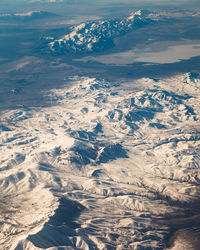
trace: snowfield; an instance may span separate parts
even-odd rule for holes
[[[177,214],[184,216],[185,210],[183,204],[188,204],[198,198],[200,190],[199,188],[200,174],[199,170],[200,148],[200,77],[194,73],[188,73],[174,76],[170,78],[156,79],[143,78],[127,83],[112,83],[105,80],[85,77],[71,77],[71,88],[53,89],[45,94],[49,96],[50,103],[49,107],[43,108],[9,110],[1,113],[0,132],[0,196],[0,241],[1,249],[114,249],[161,249],[165,247],[164,239],[168,235],[170,228],[166,223],[158,223]]]

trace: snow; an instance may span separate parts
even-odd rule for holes
[[[169,214],[177,212],[181,214],[184,209],[178,205],[184,202],[189,202],[195,199],[200,190],[198,185],[200,178],[199,167],[200,131],[199,122],[200,82],[199,75],[194,73],[188,73],[157,80],[145,78],[135,80],[128,84],[122,82],[112,83],[105,80],[78,76],[70,78],[72,88],[53,89],[45,93],[52,102],[49,107],[29,109],[23,108],[1,112],[0,149],[1,160],[0,191],[1,195],[0,208],[0,217],[3,222],[0,226],[0,243],[3,249],[66,249],[106,249],[110,247],[114,249],[138,249],[151,247],[159,248],[169,229],[165,224],[158,226],[155,222],[155,218],[163,218]],[[173,203],[167,203],[171,199]]]
[[[15,13],[14,16],[31,16],[36,13],[37,13],[37,14],[41,12],[42,11],[28,11],[30,12],[20,13]]]

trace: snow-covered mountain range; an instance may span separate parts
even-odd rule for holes
[[[30,109],[22,108],[1,113],[0,138],[0,173],[0,218],[3,222],[0,226],[0,242],[2,249],[164,249],[163,239],[169,232],[169,225],[163,222],[158,225],[156,219],[172,218],[174,213],[184,216],[188,204],[198,197],[200,177],[199,169],[200,135],[200,80],[197,74],[187,73],[163,79],[155,79],[143,78],[128,84],[122,83],[112,83],[105,80],[85,77],[75,77],[71,78],[72,87],[67,86],[61,89],[53,89],[45,94],[49,96],[50,107]]]
[[[156,13],[152,13],[148,11],[140,11],[142,10],[132,13],[127,17],[119,19],[114,19],[102,21],[98,21],[86,23],[81,24],[73,28],[72,32],[64,36],[59,39],[54,40],[49,43],[49,46],[52,52],[59,53],[67,51],[84,52],[94,51],[98,51],[113,46],[113,39],[118,36],[122,35],[134,29],[150,23],[156,20],[160,16]]]
[[[53,54],[62,54],[66,52],[77,53],[89,53],[106,49],[110,48],[114,46],[114,39],[125,34],[143,26],[152,24],[159,21],[164,21],[168,22],[173,20],[175,23],[178,18],[192,17],[199,16],[199,11],[187,12],[188,11],[178,12],[153,12],[146,10],[138,10],[125,17],[119,18],[114,18],[106,20],[102,20],[86,22],[72,28],[71,33],[64,35],[57,39],[51,38],[48,45],[50,50]]]

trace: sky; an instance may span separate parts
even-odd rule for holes
[[[9,4],[26,3],[32,3],[36,2],[47,3],[62,3],[60,2],[67,3],[78,3],[78,2],[87,4],[87,3],[91,2],[95,4],[96,3],[111,3],[115,4],[115,3],[134,4],[139,4],[143,5],[144,4],[163,5],[173,5],[180,4],[193,5],[200,6],[200,1],[198,0],[161,0],[163,1],[157,0],[114,0],[14,0],[16,1],[10,0],[1,0],[0,2],[0,6],[1,8],[1,4],[5,4],[5,3]]]

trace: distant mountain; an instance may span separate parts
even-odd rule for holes
[[[45,2],[50,3],[63,2],[63,0],[31,0],[31,2],[43,2],[44,3]]]
[[[16,13],[12,13],[0,14],[0,20],[5,21],[31,21],[37,19],[44,18],[48,18],[54,16],[56,16],[56,14],[45,11],[28,11],[30,12]]]
[[[49,43],[50,50],[55,53],[62,53],[66,51],[71,52],[82,52],[99,51],[113,46],[113,39],[118,36],[122,35],[133,30],[133,29],[138,28],[153,22],[158,19],[159,15],[160,14],[154,13],[147,11],[140,11],[135,12],[131,13],[128,17],[117,19],[113,19],[102,21],[98,21],[86,23],[81,24],[73,28],[72,32],[60,38]]]

